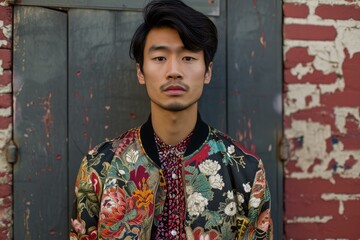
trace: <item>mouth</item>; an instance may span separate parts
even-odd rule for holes
[[[169,95],[181,95],[185,93],[187,89],[185,86],[179,85],[168,85],[170,86],[165,86],[163,89],[164,92]]]

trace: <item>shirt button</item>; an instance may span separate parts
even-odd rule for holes
[[[177,175],[174,173],[173,172],[172,177],[173,179],[177,179]]]
[[[177,232],[176,230],[172,230],[171,233],[172,236],[176,236]]]

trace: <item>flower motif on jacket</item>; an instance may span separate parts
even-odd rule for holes
[[[196,192],[195,192],[189,196],[187,200],[187,209],[189,213],[190,216],[196,217],[200,215],[205,209],[205,208],[208,204],[208,199],[207,199],[200,194],[202,193]]]
[[[118,237],[121,236],[125,236],[128,228],[132,225],[140,225],[143,218],[144,212],[138,211],[134,197],[126,197],[126,193],[123,189],[118,187],[108,189],[103,193],[103,197],[101,203],[102,209],[101,214],[99,217],[99,224],[101,231],[100,236],[106,239]]]
[[[209,181],[212,188],[222,190],[222,189],[224,186],[225,185],[223,181],[223,177],[221,175],[217,174],[215,175],[213,175],[209,177]]]
[[[226,165],[230,164],[232,167],[234,164],[239,171],[239,167],[245,168],[246,163],[245,163],[244,159],[244,155],[237,155],[235,151],[235,146],[233,145],[231,145],[227,147],[226,155],[225,153],[223,157],[223,161]]]
[[[245,184],[243,184],[244,191],[248,193],[249,192],[251,191],[251,187],[249,182]]]
[[[126,156],[125,157],[127,162],[130,163],[135,164],[138,158],[139,153],[137,153],[139,152],[133,149],[130,149],[126,154]]]
[[[186,235],[188,240],[206,240],[219,239],[219,237],[220,237],[218,232],[212,229],[209,231],[204,231],[204,229],[200,227],[198,227],[193,230],[191,228],[187,227],[186,228]]]
[[[149,207],[153,205],[153,199],[154,195],[152,191],[148,187],[145,178],[144,179],[143,177],[141,186],[142,185],[140,189],[135,190],[134,195],[135,200],[136,198],[136,207],[139,209],[145,209],[147,213],[148,211],[149,213]]]
[[[215,175],[220,169],[221,168],[220,164],[215,161],[208,159],[206,160],[198,166],[200,167],[199,168],[200,172],[207,176]]]

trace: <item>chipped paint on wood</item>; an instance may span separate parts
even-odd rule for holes
[[[331,216],[316,216],[312,217],[306,216],[302,216],[298,217],[295,217],[291,219],[287,219],[286,222],[290,224],[295,223],[326,223],[333,219],[333,217]]]

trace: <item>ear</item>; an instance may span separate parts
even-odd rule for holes
[[[210,62],[207,70],[205,73],[204,84],[209,84],[211,79],[212,73],[213,62]]]
[[[137,62],[136,67],[138,82],[141,84],[145,84],[145,80],[144,75],[142,72],[140,68],[140,66]]]

